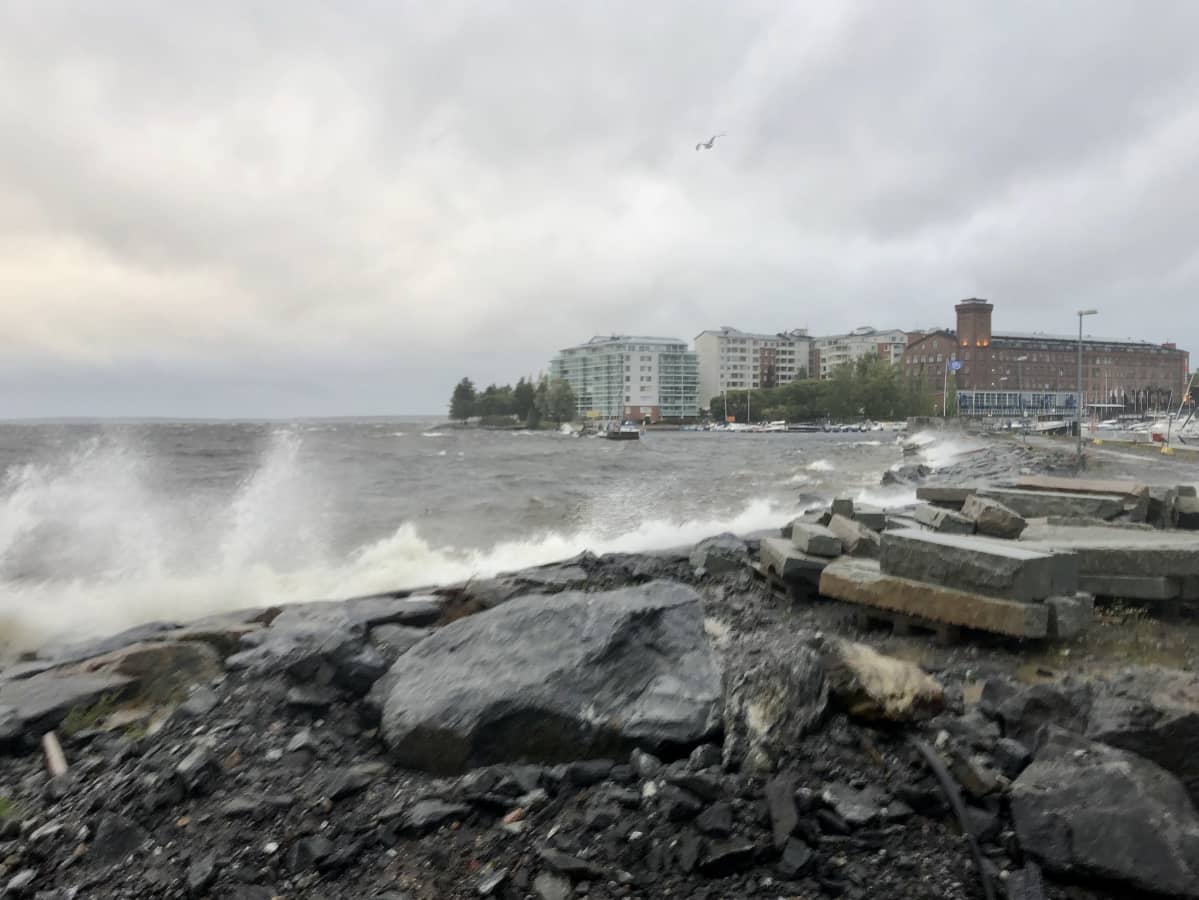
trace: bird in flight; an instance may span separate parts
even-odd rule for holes
[[[715,141],[718,137],[726,136],[725,133],[720,133],[712,136],[707,142],[701,142],[696,144],[695,148],[698,152],[701,148],[709,150],[712,149]]]

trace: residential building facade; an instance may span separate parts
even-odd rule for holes
[[[698,414],[698,357],[684,342],[675,338],[614,335],[595,337],[585,343],[561,350],[551,363],[551,376],[566,379],[575,393],[577,415],[581,418],[614,418],[653,422],[695,418]]]
[[[694,339],[699,368],[699,403],[705,409],[713,398],[728,390],[745,390],[777,386],[808,376],[812,341],[804,328],[773,334],[746,333],[727,325],[716,330],[706,330]]]
[[[811,376],[827,380],[838,367],[866,357],[877,356],[892,364],[896,364],[902,359],[908,344],[908,333],[900,329],[879,330],[865,325],[849,333],[815,338],[812,344],[810,366]]]
[[[955,390],[959,414],[979,416],[994,415],[1075,414],[1078,382],[1078,336],[992,331],[992,303],[973,297],[956,304],[956,329],[931,332],[911,344],[903,355],[902,365],[911,376],[924,378],[939,398],[944,384]],[[1189,354],[1171,343],[1157,344],[1127,339],[1101,338],[1085,335],[1082,341],[1083,407],[1114,414],[1162,408],[1180,402],[1189,371]],[[947,379],[947,365],[957,369]]]

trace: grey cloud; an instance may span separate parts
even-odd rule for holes
[[[438,411],[457,376],[504,381],[542,369],[556,348],[605,331],[693,334],[721,323],[756,329],[947,325],[959,296],[992,297],[999,329],[1066,331],[1079,304],[1101,308],[1095,331],[1199,346],[1193,303],[1199,270],[1194,234],[1199,223],[1199,62],[1191,48],[1199,11],[1192,3],[960,3],[732,4],[388,3],[300,3],[13,3],[0,10],[0,352],[0,415],[116,412],[265,414]],[[717,130],[731,133],[712,152],[696,154],[693,142]],[[403,407],[380,382],[404,378]],[[138,389],[140,376],[164,390]]]

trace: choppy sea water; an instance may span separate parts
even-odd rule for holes
[[[491,432],[451,429],[429,421],[372,419],[275,423],[0,424],[0,645],[25,646],[51,637],[99,635],[154,618],[183,620],[233,608],[336,597],[454,581],[552,561],[581,552],[641,551],[684,545],[721,531],[746,532],[779,526],[791,514],[841,493],[886,506],[912,501],[911,491],[880,488],[880,475],[902,458],[895,434],[738,434],[651,432],[640,442],[614,442],[542,432]]]

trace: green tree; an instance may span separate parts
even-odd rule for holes
[[[450,404],[450,418],[464,422],[474,414],[474,405],[476,393],[474,385],[469,378],[464,377],[454,388]]]
[[[512,398],[512,411],[520,421],[527,421],[534,406],[535,390],[531,382],[522,377],[518,381],[513,391]]]
[[[557,422],[572,420],[575,416],[576,410],[576,400],[574,392],[569,383],[565,379],[557,378],[553,379],[543,378],[537,389],[535,404],[542,417]]]

